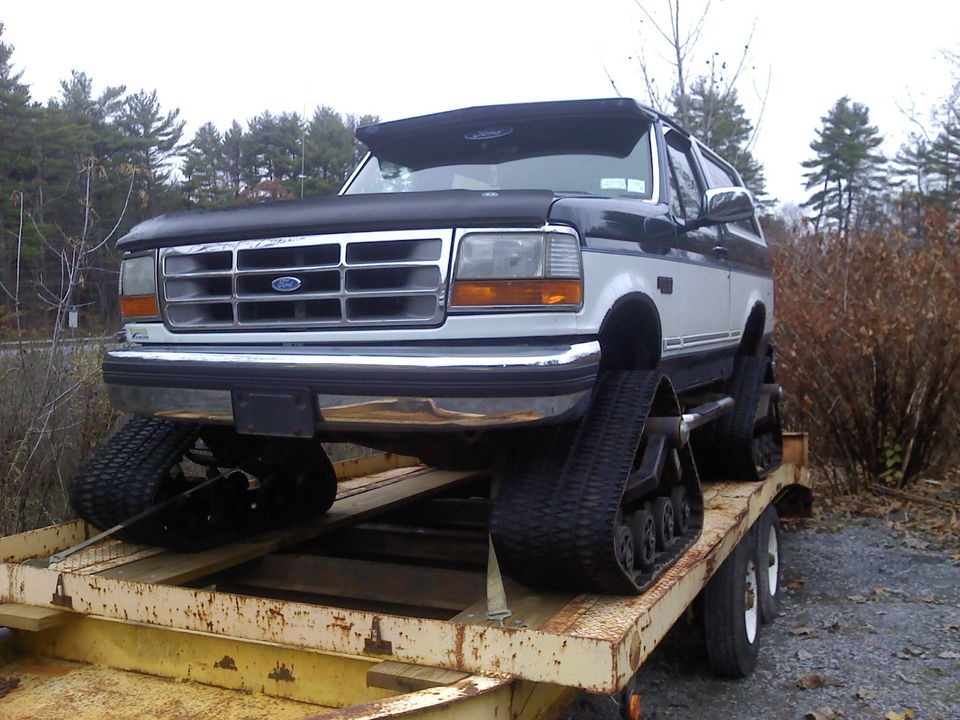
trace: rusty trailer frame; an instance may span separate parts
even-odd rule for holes
[[[315,521],[201,553],[180,555],[108,540],[52,566],[37,561],[89,538],[93,530],[79,521],[0,539],[0,625],[10,628],[0,644],[0,717],[88,717],[141,717],[217,716],[315,718],[552,717],[581,690],[614,694],[623,688],[769,504],[809,495],[804,435],[785,436],[785,465],[760,483],[708,483],[704,495],[706,514],[701,538],[649,591],[638,597],[536,593],[507,580],[507,596],[513,615],[505,622],[487,621],[484,574],[420,566],[406,582],[442,599],[434,603],[449,612],[395,612],[396,600],[384,610],[369,597],[336,603],[336,582],[324,580],[330,561],[303,559],[284,572],[303,578],[269,597],[228,592],[216,586],[223,571],[238,567],[269,568],[274,551],[477,479],[478,472],[437,471],[394,456],[338,466],[342,488],[330,513]],[[384,587],[384,566],[347,560],[339,565],[356,564],[347,576],[365,576],[373,590]],[[304,601],[304,587],[323,596],[323,603]],[[449,589],[462,581],[469,592]],[[127,691],[136,698],[116,703]],[[2,697],[5,679],[14,686]]]

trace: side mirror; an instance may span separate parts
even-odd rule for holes
[[[747,220],[753,218],[755,213],[755,207],[752,195],[747,188],[733,186],[729,187],[713,188],[705,191],[702,197],[700,222],[704,224],[711,223],[717,224]]]

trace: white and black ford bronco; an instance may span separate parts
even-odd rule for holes
[[[122,239],[121,302],[127,345],[106,355],[102,370],[113,405],[136,416],[89,462],[72,484],[73,508],[96,527],[107,528],[161,504],[165,509],[124,528],[126,538],[190,550],[327,511],[337,483],[321,442],[345,440],[419,456],[427,463],[453,468],[499,461],[501,484],[490,506],[490,532],[505,570],[522,582],[542,587],[634,593],[643,589],[698,536],[702,517],[700,476],[753,480],[780,464],[779,392],[772,375],[773,284],[769,254],[755,217],[753,200],[734,169],[666,117],[629,99],[606,99],[477,107],[361,127],[356,135],[370,150],[338,196],[161,215],[139,225]],[[207,485],[173,503],[162,502],[202,483]]]

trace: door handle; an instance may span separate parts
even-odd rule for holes
[[[713,247],[713,252],[718,258],[722,259],[726,259],[728,256],[728,249],[725,245],[718,244]]]

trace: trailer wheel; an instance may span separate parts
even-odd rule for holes
[[[754,537],[751,535],[741,541],[709,582],[704,590],[704,622],[708,661],[713,671],[718,675],[735,678],[745,678],[755,669],[758,657],[760,624],[758,596],[758,578]]]
[[[628,682],[619,699],[620,717],[624,720],[640,720],[642,709],[642,696],[638,689],[638,673],[635,673]]]
[[[781,607],[781,568],[780,541],[781,527],[777,511],[773,505],[769,505],[757,522],[757,550],[759,605],[761,621],[769,624],[779,615]]]

